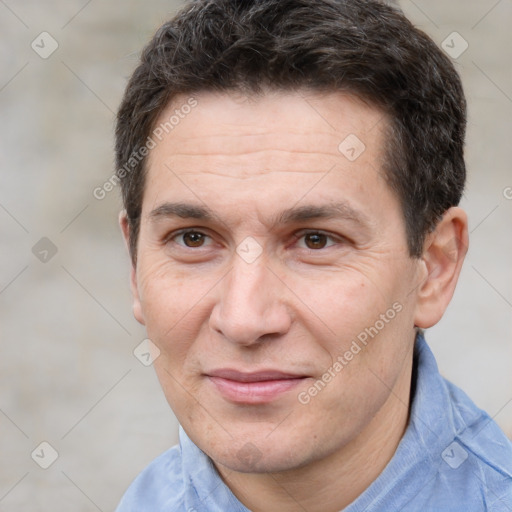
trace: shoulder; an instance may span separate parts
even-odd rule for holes
[[[426,449],[434,451],[434,460],[440,462],[437,453],[440,448],[443,454],[442,459],[447,462],[444,453],[445,448],[449,458],[453,448],[461,447],[460,454],[465,460],[472,461],[483,471],[504,476],[512,483],[512,443],[492,418],[469,398],[465,392],[442,376],[439,372],[435,359],[422,334],[417,339],[416,351],[418,371],[417,386],[417,393],[414,399],[412,411],[420,420],[415,426],[419,433],[419,437],[424,443]],[[442,469],[451,465],[441,464]],[[460,467],[466,466],[465,462]]]
[[[482,464],[491,466],[500,472],[508,475],[512,480],[512,442],[505,434],[493,419],[484,411],[477,407],[464,391],[448,381],[443,379],[451,400],[454,426],[456,437],[472,454],[480,460]]]
[[[412,490],[406,505],[401,508],[405,511],[416,510],[443,512],[464,510],[471,512],[486,510],[497,512],[512,510],[512,443],[492,418],[482,410],[459,388],[440,375],[435,358],[423,337],[418,336],[415,354],[417,373],[415,382],[416,387],[411,410],[411,422],[398,450],[400,467],[394,466],[396,474],[401,474]]]
[[[451,401],[454,432],[454,440],[443,450],[442,455],[443,462],[440,467],[440,476],[442,481],[450,484],[451,491],[464,489],[463,494],[486,505],[491,510],[512,510],[512,443],[492,418],[484,411],[478,408],[468,396],[458,387],[443,379]]]
[[[185,484],[183,480],[181,452],[178,444],[155,459],[138,475],[127,490],[117,508],[115,512],[132,512],[144,510],[166,510],[185,511],[184,506]]]

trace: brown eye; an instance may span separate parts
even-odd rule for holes
[[[192,248],[200,247],[204,245],[206,236],[204,234],[197,232],[189,232],[181,234],[184,243],[188,247],[194,247]]]
[[[311,233],[304,236],[305,245],[310,249],[322,249],[326,247],[329,238],[327,235],[320,233]]]

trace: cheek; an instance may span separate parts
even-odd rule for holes
[[[406,268],[402,270],[384,262],[385,271],[383,266],[347,268],[312,283],[297,284],[298,295],[304,297],[310,313],[311,324],[323,325],[327,336],[315,336],[316,340],[329,355],[333,365],[341,356],[343,369],[336,373],[338,382],[346,379],[348,388],[363,389],[378,379],[375,375],[381,376],[385,383],[393,381],[395,369],[399,368],[404,357],[404,344],[399,340],[408,339],[414,335],[409,319],[410,312],[405,303],[406,297],[403,282],[407,281]],[[382,388],[382,383],[376,382],[377,387]]]
[[[151,263],[147,260],[141,262],[141,270],[138,281],[140,300],[145,319],[148,336],[164,353],[171,353],[174,358],[179,359],[184,356],[188,347],[195,338],[209,307],[208,291],[213,287],[207,279],[199,279],[181,272],[167,262],[157,261]]]
[[[385,310],[390,306],[386,304],[388,297],[384,297],[369,277],[360,271],[346,268],[338,271],[323,275],[317,275],[314,280],[304,280],[296,281],[295,288],[297,297],[301,299],[307,307],[311,321],[324,325],[330,333],[336,349],[342,349],[354,337],[367,326],[370,321],[375,321],[381,309]]]
[[[170,322],[178,320],[194,307],[208,291],[208,279],[185,271],[177,265],[172,263],[159,252],[154,253],[149,252],[139,261],[138,274],[138,287],[143,309],[147,315],[158,323],[162,321]]]

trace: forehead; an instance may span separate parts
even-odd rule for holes
[[[380,110],[351,95],[335,93],[269,91],[259,96],[248,96],[238,93],[201,93],[194,96],[178,96],[168,105],[157,120],[152,134],[155,144],[148,157],[143,209],[147,213],[164,201],[174,201],[181,196],[205,202],[212,209],[243,199],[245,205],[260,203],[265,209],[275,204],[283,208],[307,195],[309,201],[332,202],[344,195],[361,202],[361,192],[374,190],[388,199],[390,194],[382,170],[385,147],[384,131],[389,120]]]
[[[339,92],[323,93],[308,91],[287,92],[278,90],[250,96],[238,92],[222,93],[205,92],[194,96],[179,95],[163,110],[155,125],[153,132],[169,146],[174,145],[176,150],[190,150],[201,149],[205,155],[216,150],[228,149],[229,138],[237,138],[237,148],[240,152],[257,144],[273,146],[277,149],[298,150],[294,145],[306,141],[305,149],[311,150],[316,147],[322,151],[326,150],[340,157],[340,143],[349,135],[355,136],[367,147],[377,150],[381,143],[383,129],[387,126],[387,116],[379,109],[352,95]],[[200,139],[200,148],[195,147]]]

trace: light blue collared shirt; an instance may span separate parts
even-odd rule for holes
[[[512,444],[492,419],[475,405],[461,390],[444,379],[439,373],[435,359],[422,334],[418,334],[415,347],[414,364],[416,371],[416,382],[408,427],[393,457],[380,475],[344,512],[512,512]],[[180,445],[172,448],[156,459],[136,478],[123,497],[116,512],[249,512],[222,481],[209,457],[194,444],[180,427]]]

